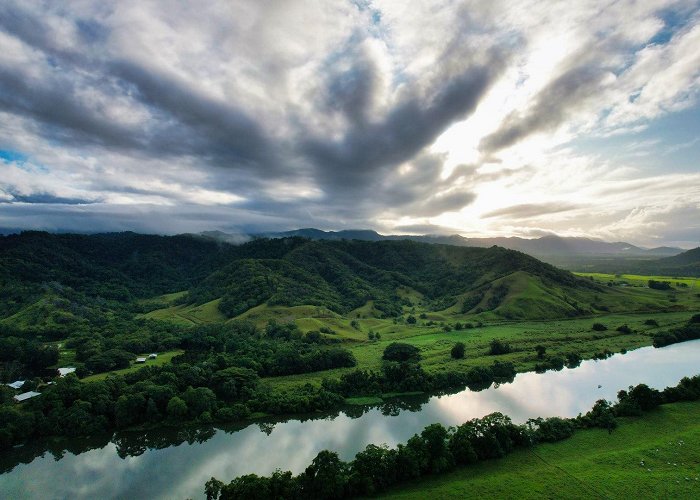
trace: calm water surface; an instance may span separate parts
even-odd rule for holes
[[[203,485],[212,475],[227,481],[236,476],[248,473],[267,474],[278,468],[299,473],[323,448],[337,451],[346,461],[370,443],[385,443],[391,446],[404,441],[430,423],[453,425],[497,411],[504,413],[519,423],[533,417],[559,416],[570,417],[588,411],[597,399],[615,400],[618,390],[642,382],[659,389],[677,384],[682,377],[700,374],[700,339],[659,349],[644,348],[601,361],[585,361],[577,368],[557,372],[518,374],[513,382],[479,392],[465,391],[453,395],[429,397],[406,402],[414,411],[399,411],[396,404],[372,409],[355,419],[344,413],[324,419],[280,422],[270,425],[253,424],[237,431],[205,430],[198,437],[201,443],[192,439],[178,445],[167,446],[168,437],[137,435],[96,443],[76,443],[74,450],[96,448],[81,453],[66,451],[57,458],[48,452],[28,463],[18,463],[29,451],[20,449],[3,458],[5,470],[12,469],[0,476],[0,498],[203,498]],[[154,442],[161,438],[160,449],[147,449],[148,439]]]

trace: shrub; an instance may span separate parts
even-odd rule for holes
[[[672,289],[670,282],[664,281],[649,280],[648,283],[649,288],[659,290],[668,290]]]
[[[451,350],[451,357],[455,359],[463,359],[465,355],[465,344],[461,342],[457,342],[453,347]]]
[[[594,323],[592,326],[592,330],[597,331],[605,331],[609,328],[603,324],[601,323]]]
[[[497,339],[493,339],[490,343],[489,348],[489,355],[498,355],[510,353],[512,349],[509,344],[503,342]]]

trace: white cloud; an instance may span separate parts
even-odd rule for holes
[[[197,4],[126,0],[114,4],[82,0],[63,5],[41,2],[5,2],[0,9],[0,148],[27,154],[27,165],[7,164],[0,182],[0,214],[7,225],[18,226],[11,204],[43,199],[58,225],[87,219],[100,230],[112,205],[125,228],[134,223],[126,208],[176,216],[167,227],[191,230],[195,223],[215,229],[228,209],[240,224],[355,226],[441,225],[470,234],[530,233],[542,230],[613,237],[617,231],[638,242],[663,237],[675,212],[659,210],[669,198],[690,206],[700,199],[693,174],[642,172],[634,158],[672,150],[661,138],[618,150],[624,164],[576,148],[572,138],[633,136],[659,118],[696,105],[700,79],[700,21],[697,2],[667,0],[558,3],[530,0],[407,2],[380,0],[369,2],[222,1]],[[685,25],[667,25],[664,15],[671,10]],[[507,207],[525,208],[509,220]],[[91,203],[76,209],[60,200]]]

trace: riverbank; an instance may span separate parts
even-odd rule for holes
[[[700,401],[665,404],[640,417],[620,418],[618,428],[610,434],[602,429],[580,430],[567,440],[550,444],[540,444],[530,449],[518,450],[503,459],[483,462],[442,475],[423,479],[400,487],[386,494],[385,498],[407,499],[418,498],[463,498],[467,497],[496,498],[693,498],[700,498]]]

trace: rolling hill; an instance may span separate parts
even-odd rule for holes
[[[202,237],[140,235],[132,233],[80,235],[27,232],[0,238],[0,294],[3,299],[0,318],[30,318],[29,310],[40,311],[48,323],[82,321],[95,308],[110,308],[173,292],[184,292],[147,306],[151,317],[161,319],[177,318],[182,324],[223,321],[230,318],[257,316],[250,311],[275,311],[280,317],[293,318],[312,307],[338,316],[358,315],[391,318],[410,310],[460,316],[470,315],[491,319],[539,319],[578,316],[604,311],[647,310],[669,306],[655,299],[631,296],[624,291],[601,286],[559,269],[520,252],[499,247],[484,248],[431,244],[407,240],[371,241],[339,239],[313,240],[297,237],[254,240],[237,246]]]

